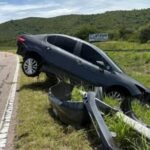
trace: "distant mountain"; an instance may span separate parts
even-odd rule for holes
[[[117,32],[122,28],[124,28],[136,31],[137,30],[141,27],[146,25],[150,23],[150,8],[148,9],[137,10],[127,11],[112,11],[101,14],[89,15],[72,15],[62,16],[51,18],[29,18],[18,20],[12,20],[8,22],[0,24],[0,44],[3,45],[14,45],[14,41],[17,35],[21,33],[30,33],[34,34],[45,33],[63,33],[71,35],[76,35],[76,34],[79,30],[85,26],[87,26],[96,29],[97,32],[104,32],[113,33]]]

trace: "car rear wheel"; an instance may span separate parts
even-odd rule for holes
[[[39,75],[40,71],[40,65],[39,61],[36,57],[32,57],[28,56],[30,57],[25,57],[23,61],[22,67],[24,74],[30,77],[34,77]]]

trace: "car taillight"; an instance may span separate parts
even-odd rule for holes
[[[17,39],[17,41],[22,43],[25,42],[25,38],[22,36],[18,36]]]

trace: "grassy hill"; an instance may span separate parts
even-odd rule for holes
[[[25,32],[34,34],[43,33],[63,33],[71,35],[76,35],[80,29],[87,27],[93,29],[93,31],[100,32],[106,32],[110,33],[111,36],[116,38],[117,39],[119,38],[118,35],[119,30],[124,29],[128,30],[132,33],[136,33],[141,27],[146,25],[150,23],[150,8],[148,9],[139,10],[125,11],[112,11],[101,14],[89,15],[72,15],[62,16],[51,18],[29,18],[18,20],[12,20],[8,22],[0,24],[0,43],[2,46],[9,45],[14,45],[16,36],[17,34]]]

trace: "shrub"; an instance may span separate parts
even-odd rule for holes
[[[97,31],[93,26],[87,25],[85,25],[80,28],[79,29],[75,34],[75,36],[79,38],[84,40],[88,40],[89,33],[90,34],[98,32]]]
[[[139,39],[141,43],[145,43],[149,41],[150,39],[150,24],[148,24],[148,25],[140,29],[139,38]]]

